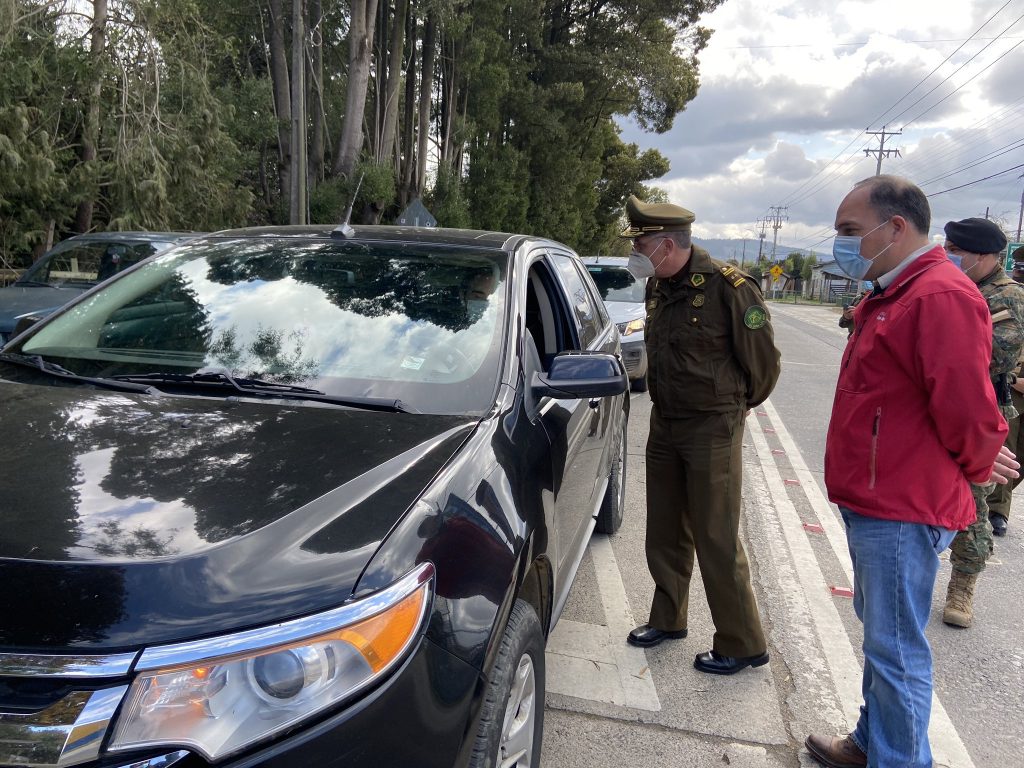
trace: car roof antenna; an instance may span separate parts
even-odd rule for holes
[[[339,236],[347,239],[351,237],[355,234],[354,228],[349,224],[353,209],[354,203],[358,195],[365,172],[361,174],[346,213],[343,223],[331,231],[332,236]]]

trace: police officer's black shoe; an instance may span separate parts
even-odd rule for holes
[[[995,512],[989,514],[989,519],[993,530],[993,534],[997,536],[1005,536],[1007,528],[1007,518]]]
[[[697,670],[708,673],[723,675],[731,675],[747,667],[758,667],[768,663],[770,655],[766,652],[758,655],[747,657],[733,657],[723,656],[712,650],[695,656],[694,666]]]
[[[635,646],[642,647],[652,647],[657,645],[667,639],[679,639],[687,637],[688,629],[684,629],[673,631],[659,630],[646,624],[632,630],[627,637],[627,642]]]

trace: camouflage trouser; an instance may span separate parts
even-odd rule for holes
[[[1013,490],[1021,483],[1024,474],[1005,485],[996,485],[987,500],[990,512],[999,514],[1008,519],[1010,510]],[[1020,418],[1007,419],[1009,431],[1005,444],[1015,455],[1019,456],[1018,460],[1024,465],[1024,431],[1021,427]],[[1012,390],[1013,404],[1017,411],[1024,413],[1024,394]]]
[[[971,487],[977,514],[976,520],[966,530],[958,532],[952,543],[950,560],[954,569],[963,573],[976,574],[984,570],[987,560],[993,551],[992,527],[989,521],[989,509],[986,498],[993,490],[995,483],[980,485],[972,484]]]

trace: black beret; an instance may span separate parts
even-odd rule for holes
[[[690,231],[691,225],[695,219],[694,213],[682,207],[668,203],[644,203],[632,194],[626,202],[626,215],[629,225],[619,236],[625,238],[634,238],[646,234],[664,231]]]
[[[954,245],[967,252],[982,255],[992,254],[1000,252],[1007,246],[1007,238],[1000,228],[992,221],[982,218],[974,217],[955,222],[948,222],[944,228],[947,240]]]

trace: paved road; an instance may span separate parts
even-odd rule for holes
[[[693,582],[689,638],[644,651],[624,644],[625,633],[644,620],[653,588],[643,556],[644,446],[651,403],[646,395],[634,395],[630,432],[626,520],[618,535],[595,537],[549,648],[547,709],[543,759],[546,766],[811,766],[801,747],[804,736],[813,731],[845,732],[856,717],[860,698],[860,629],[843,589],[851,586],[849,560],[838,515],[824,497],[821,482],[824,437],[839,360],[846,339],[833,309],[808,306],[773,305],[773,317],[783,360],[783,377],[769,402],[749,418],[744,448],[744,534],[773,659],[769,665],[728,678],[712,678],[692,670],[693,655],[709,648],[713,630],[699,579]],[[952,768],[1024,765],[1016,745],[1024,728],[1018,716],[1024,709],[1024,663],[1018,643],[1021,610],[1012,585],[1021,584],[1023,529],[1012,521],[1010,535],[999,543],[998,560],[980,582],[979,625],[960,632],[941,625],[940,615],[948,564],[940,572],[929,633],[935,649],[937,699],[931,735],[937,763]],[[1024,523],[1024,505],[1017,519]]]

